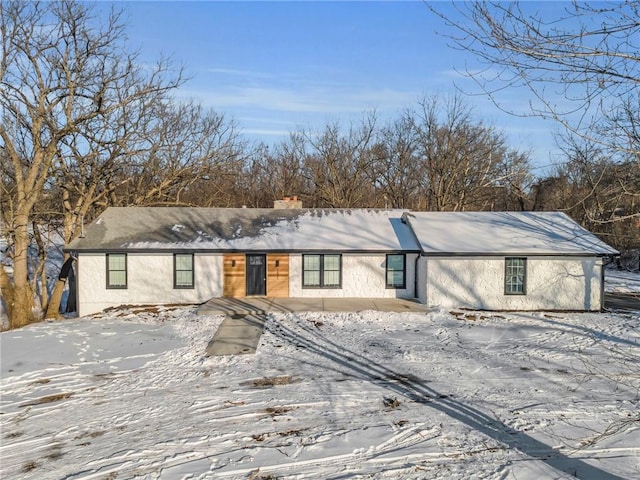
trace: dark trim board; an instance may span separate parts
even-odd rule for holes
[[[436,253],[421,253],[420,257],[435,258],[462,257],[493,257],[497,258],[512,257],[575,257],[585,257],[589,258],[593,257],[602,258],[616,256],[611,254],[581,253],[540,253],[518,252],[484,253],[471,253],[441,252]]]
[[[116,253],[142,254],[155,253],[171,254],[182,253],[200,254],[204,253],[235,254],[267,253],[276,254],[302,254],[306,253],[315,254],[329,253],[352,254],[414,254],[424,257],[496,257],[515,256],[538,257],[593,257],[604,258],[617,256],[612,254],[590,253],[564,253],[552,252],[542,253],[520,252],[501,252],[497,253],[477,252],[423,252],[416,250],[351,250],[333,249],[311,250],[306,249],[286,250],[279,249],[254,251],[241,249],[187,249],[183,248],[143,249],[110,248],[106,249],[71,249],[65,248],[63,252],[73,254],[90,254],[97,253],[101,254]]]
[[[255,253],[284,254],[303,254],[305,253],[316,254],[328,253],[341,254],[421,254],[419,250],[354,250],[334,249],[310,250],[306,249],[286,250],[279,249],[269,250],[262,249],[254,251],[243,249],[192,249],[178,248],[174,249],[170,248],[156,249],[129,249],[125,248],[101,249],[69,249],[65,248],[63,252],[74,254],[101,253],[99,254],[118,253],[127,253],[131,254],[140,253],[145,254],[149,253],[180,254],[182,253],[187,254],[217,253],[222,254],[251,254]]]

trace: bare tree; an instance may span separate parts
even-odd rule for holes
[[[436,5],[430,8],[458,32],[450,35],[457,47],[475,54],[487,67],[484,71],[470,70],[465,73],[474,80],[496,105],[511,113],[523,114],[512,110],[504,100],[503,92],[509,87],[525,87],[533,94],[528,114],[556,120],[567,131],[602,146],[621,160],[639,159],[640,147],[639,126],[640,98],[638,91],[640,80],[640,1],[633,0],[624,2],[598,3],[575,1],[563,7],[561,14],[551,17],[548,9],[534,10],[532,5],[515,2],[469,2],[455,4],[456,15],[444,14]]]
[[[435,96],[423,100],[416,115],[415,124],[417,140],[417,150],[420,160],[420,186],[422,203],[413,207],[424,210],[444,211],[482,210],[491,209],[497,194],[502,195],[505,187],[520,184],[528,171],[528,163],[524,154],[508,150],[503,136],[494,129],[473,118],[472,111],[463,101],[459,95],[443,100]]]
[[[356,126],[352,125],[344,134],[338,123],[326,125],[324,131],[318,135],[308,132],[304,133],[308,151],[304,168],[305,176],[311,187],[308,197],[314,207],[340,208],[363,207],[373,203],[374,189],[369,172],[373,163],[372,150],[376,125],[375,114],[369,114]]]
[[[28,252],[30,243],[29,228],[34,207],[50,184],[57,159],[66,154],[65,147],[73,143],[70,139],[87,131],[90,124],[117,111],[124,111],[144,99],[176,87],[181,81],[180,72],[171,72],[168,63],[161,59],[153,70],[140,69],[136,64],[136,55],[126,52],[124,28],[117,13],[113,12],[105,23],[101,24],[93,19],[90,6],[72,1],[57,3],[0,2],[0,30],[2,34],[2,46],[0,66],[0,137],[7,161],[3,163],[3,192],[11,196],[9,210],[4,214],[12,247],[13,274],[10,278],[4,269],[0,269],[2,292],[6,299],[11,327],[22,326],[34,318],[34,293],[29,283]],[[77,137],[76,145],[84,141]]]
[[[640,244],[640,233],[637,227],[637,219],[631,214],[638,211],[640,195],[640,172],[635,161],[621,162],[612,160],[603,150],[602,146],[579,138],[574,138],[571,142],[567,139],[565,154],[569,160],[557,167],[549,176],[538,181],[532,190],[532,207],[536,210],[561,210],[566,212],[588,229],[595,233],[620,250],[635,248]]]
[[[474,208],[479,210],[498,211],[525,211],[530,209],[529,196],[534,177],[531,172],[528,154],[504,146],[498,149],[492,154],[499,160],[493,167],[493,179],[487,184],[479,187],[476,197]]]
[[[200,105],[193,103],[173,104],[160,93],[157,97],[148,96],[125,110],[115,110],[112,115],[102,115],[63,140],[56,165],[56,184],[61,196],[63,225],[62,236],[65,245],[77,236],[84,221],[91,221],[106,205],[181,205],[198,203],[197,183],[206,177],[217,180],[223,173],[227,164],[237,157],[242,148],[233,123],[225,120],[224,116],[203,109]],[[52,318],[58,315],[66,278],[62,276],[56,283],[46,310],[46,318]]]
[[[117,204],[134,205],[183,205],[198,202],[199,190],[197,183],[206,178],[209,184],[214,183],[220,176],[224,176],[232,164],[243,155],[245,148],[238,134],[235,124],[225,119],[224,115],[211,111],[204,110],[201,105],[192,102],[180,104],[169,102],[161,102],[152,111],[152,120],[141,136],[142,146],[135,154],[130,155],[128,165],[122,170],[127,174],[123,182],[125,187],[117,200]]]
[[[382,200],[384,208],[409,208],[415,203],[419,193],[421,170],[419,151],[419,137],[417,133],[415,114],[408,109],[397,119],[382,129],[378,135],[376,144],[373,150],[373,167],[371,171],[374,178],[373,182],[379,192],[378,201]]]
[[[272,149],[266,149],[262,152],[261,165],[259,175],[261,179],[261,189],[266,195],[268,204],[274,199],[281,199],[289,195],[295,195],[300,196],[304,204],[306,204],[309,187],[304,177],[304,167],[307,156],[306,150],[307,146],[305,138],[301,133],[291,133],[288,139],[277,145]]]

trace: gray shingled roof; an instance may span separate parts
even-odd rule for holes
[[[420,251],[415,238],[407,225],[401,222],[402,211],[394,210],[349,209],[345,210],[217,208],[164,207],[111,207],[85,229],[85,237],[74,240],[66,249],[74,251],[154,250],[260,251],[304,251],[327,250],[354,251]]]
[[[349,209],[262,209],[166,207],[110,207],[85,230],[85,237],[74,240],[66,249],[72,251],[153,251],[172,250],[285,252],[289,251],[420,252],[430,255],[613,255],[617,252],[561,212],[411,212],[400,210]]]
[[[424,253],[432,255],[446,254],[471,255],[513,255],[517,254],[528,255],[615,255],[617,251],[600,240],[562,212],[406,212],[404,218],[414,231]]]

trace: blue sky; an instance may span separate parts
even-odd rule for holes
[[[140,48],[143,60],[152,61],[161,53],[172,55],[184,67],[191,78],[180,90],[179,96],[194,99],[236,121],[245,137],[272,145],[286,139],[289,133],[303,128],[320,129],[329,122],[337,121],[346,126],[359,120],[364,113],[375,110],[381,123],[398,117],[403,108],[415,107],[423,96],[437,95],[443,98],[455,92],[455,84],[467,91],[478,91],[472,82],[455,71],[478,67],[476,60],[467,53],[447,47],[447,38],[437,33],[447,31],[442,22],[420,1],[399,2],[118,2],[115,7],[124,9],[131,46]],[[475,117],[505,133],[511,147],[530,152],[534,165],[543,168],[559,160],[552,134],[556,126],[551,122],[528,118],[516,118],[502,113],[481,95],[465,99],[474,109]],[[517,108],[527,106],[528,91],[505,91],[505,99]],[[447,3],[439,3],[438,8],[451,9]]]

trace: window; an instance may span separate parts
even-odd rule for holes
[[[107,289],[127,289],[127,254],[106,254],[107,270]]]
[[[526,258],[505,258],[505,295],[522,295],[526,294]]]
[[[341,255],[331,254],[307,254],[303,256],[303,287],[318,288],[341,288]]]
[[[405,282],[405,270],[406,260],[404,254],[388,254],[386,257],[386,288],[393,288],[404,289],[406,285]]]
[[[185,289],[194,288],[193,254],[174,254],[174,288],[179,289]]]

